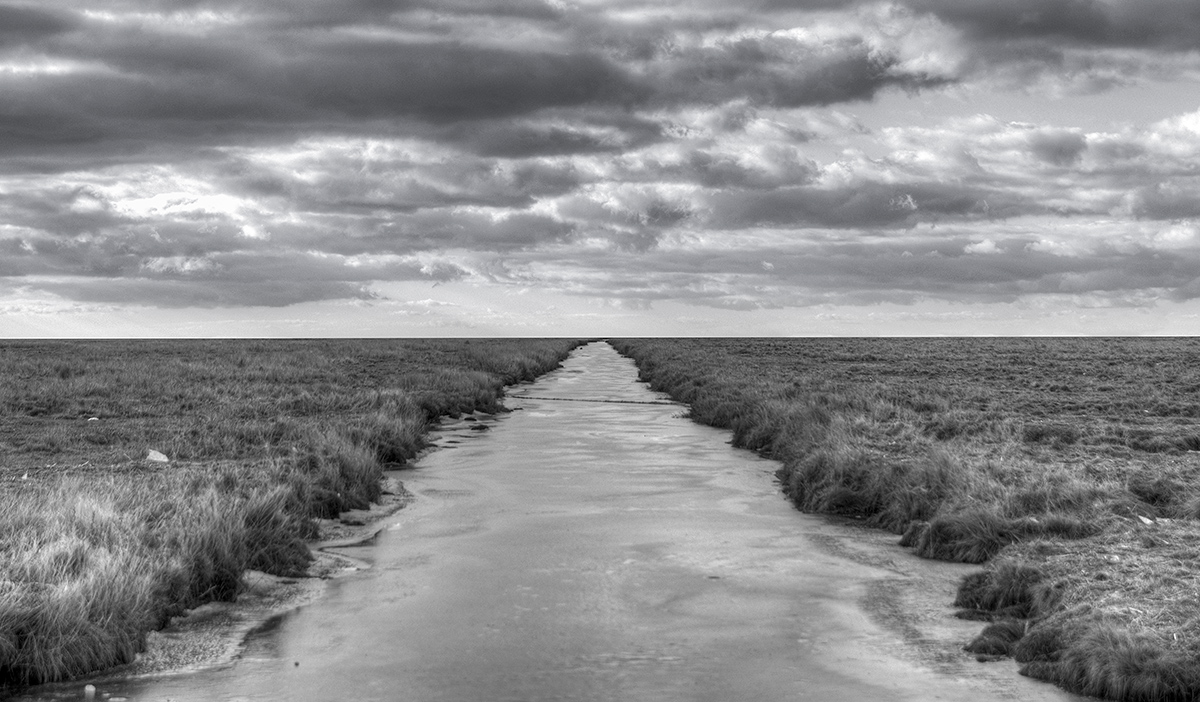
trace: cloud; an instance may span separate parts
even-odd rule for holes
[[[1070,166],[1078,161],[1086,148],[1086,137],[1079,133],[1067,130],[1041,130],[1031,135],[1030,140],[1030,146],[1033,154],[1047,163],[1057,166]]]
[[[1066,92],[1091,93],[1168,76],[1194,76],[1200,64],[1193,48],[1200,42],[1200,19],[1195,4],[1185,0],[1152,0],[1148,2],[1111,2],[1101,0],[909,0],[905,3],[916,15],[934,18],[960,34],[957,42],[967,54],[957,78],[966,84],[977,78],[1009,87],[1057,93]]]
[[[861,179],[844,185],[783,188],[765,193],[721,191],[714,193],[707,203],[712,215],[709,225],[720,228],[740,228],[752,226],[771,226],[856,229],[863,228],[908,228],[919,222],[961,219],[968,220],[1034,212],[1042,208],[1035,202],[1023,202],[1019,195],[958,184],[915,180],[900,184]]]
[[[1200,41],[1200,12],[1195,4],[1186,0],[1140,0],[1136,2],[1106,2],[1102,0],[909,0],[915,10],[930,12],[945,21],[968,32],[973,38],[996,41],[1042,39],[1090,45],[1126,47],[1155,47],[1190,52]]]
[[[71,13],[52,9],[48,10],[34,6],[0,4],[0,49],[15,44],[32,44],[44,38],[69,31],[78,27],[78,22]]]
[[[521,158],[599,153],[618,153],[651,144],[663,139],[660,123],[623,112],[595,110],[569,112],[549,110],[545,118],[486,122],[481,124],[455,123],[434,133],[437,140],[450,142],[483,157]]]
[[[1138,217],[1163,220],[1200,219],[1200,176],[1183,179],[1175,179],[1141,187],[1132,196],[1132,213]]]
[[[1200,111],[1103,130],[1047,121],[921,115],[920,97],[1010,89],[1014,101],[1200,73],[1200,20],[1193,2],[1152,0],[1146,5],[1095,0],[966,0],[687,2],[562,3],[533,0],[350,0],[253,4],[235,0],[88,0],[84,4],[50,1],[0,6],[0,282],[84,302],[166,306],[276,306],[331,299],[370,301],[376,289],[397,281],[553,291],[641,308],[665,299],[730,310],[928,300],[1006,301],[1056,294],[1131,305],[1196,296]],[[900,116],[858,111],[882,96],[909,111]]]
[[[373,299],[372,293],[364,286],[347,283],[324,281],[311,282],[294,280],[242,281],[225,281],[218,285],[193,280],[113,279],[97,279],[78,278],[69,280],[38,283],[37,289],[77,301],[132,305],[150,304],[166,308],[252,306],[280,307],[311,301],[331,299]]]
[[[813,47],[789,37],[770,36],[761,38],[748,37],[713,47],[699,47],[673,55],[660,70],[655,99],[668,102],[718,104],[746,98],[753,104],[775,107],[824,105],[869,99],[886,87],[922,88],[940,84],[942,79],[895,70],[900,62],[895,56],[880,54],[864,42],[856,41]]]

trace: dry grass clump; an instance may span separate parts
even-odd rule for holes
[[[35,494],[11,495],[0,504],[3,579],[0,583],[0,670],[6,678],[27,681],[56,679],[131,659],[141,646],[143,633],[148,627],[155,595],[149,562],[141,549],[123,550],[119,535],[128,532],[132,518],[119,512],[109,500],[82,495],[53,511],[45,510]]]
[[[0,573],[0,679],[27,683],[61,679],[129,661],[143,646],[145,633],[187,608],[209,601],[234,599],[240,590],[242,573],[249,567],[281,575],[300,573],[312,558],[293,523],[297,520],[285,488],[230,492],[229,481],[218,475],[159,474],[138,481],[116,477],[86,480],[74,477],[0,494]]]
[[[853,516],[903,535],[900,542],[927,558],[991,564],[987,571],[964,582],[959,604],[964,615],[993,622],[968,649],[982,656],[1013,655],[1026,663],[1022,671],[1079,692],[1121,699],[1197,699],[1195,661],[1200,659],[1200,619],[1196,615],[1195,555],[1176,536],[1195,529],[1200,507],[1200,367],[1187,361],[1200,349],[1200,341],[1187,339],[643,339],[612,342],[637,362],[643,380],[689,404],[694,420],[733,430],[734,443],[781,460],[778,476],[785,493],[800,509]]]
[[[1005,657],[1011,655],[1014,644],[1026,635],[1028,627],[1028,622],[1020,619],[1002,619],[989,625],[963,649],[969,652],[975,653],[982,657]]]
[[[0,686],[59,680],[129,661],[142,648],[146,632],[199,603],[235,599],[247,568],[285,576],[303,575],[312,558],[305,540],[317,536],[313,517],[330,517],[379,499],[383,469],[403,464],[421,451],[428,426],[441,415],[500,410],[503,387],[553,369],[579,342],[564,340],[357,341],[201,342],[13,342],[0,345],[0,571]],[[139,460],[150,447],[166,452],[174,462],[158,466]]]
[[[1129,520],[1121,526],[1073,545],[1050,541],[1030,541],[1012,547],[984,571],[964,579],[956,605],[999,618],[1016,617],[1025,620],[1026,633],[1010,642],[1007,653],[1022,663],[1021,673],[1055,683],[1084,694],[1123,700],[1195,699],[1200,693],[1200,617],[1199,526],[1194,522]],[[968,649],[984,645],[987,629]]]

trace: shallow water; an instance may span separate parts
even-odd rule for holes
[[[633,364],[601,342],[579,350],[557,371],[509,393],[512,412],[484,424],[461,421],[441,432],[440,447],[401,477],[417,501],[396,515],[373,544],[347,550],[373,567],[331,583],[325,598],[286,616],[251,639],[235,664],[194,674],[100,684],[100,695],[137,700],[404,700],[413,702],[516,701],[1073,699],[1047,686],[1025,681],[1000,691],[897,654],[901,637],[875,624],[859,606],[870,585],[895,574],[841,557],[817,546],[811,535],[828,529],[828,521],[794,511],[773,482],[774,463],[728,446],[728,434],[682,419],[684,408],[638,384]]]

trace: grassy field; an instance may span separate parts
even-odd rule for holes
[[[733,430],[736,445],[763,452],[784,462],[778,476],[787,495],[800,509],[857,517],[895,533],[924,557],[987,565],[963,582],[955,604],[961,616],[990,622],[967,648],[981,659],[1015,656],[1023,673],[1084,694],[1123,700],[1190,700],[1200,698],[1200,372],[1200,339],[1030,339],[726,339],[614,340],[614,347],[636,360],[643,380],[690,406],[694,420]]]
[[[0,343],[0,686],[64,679],[129,661],[144,644],[145,634],[184,610],[208,601],[234,599],[247,568],[285,576],[302,574],[311,559],[305,540],[315,536],[314,519],[365,506],[379,497],[383,469],[404,464],[418,453],[430,423],[440,416],[499,411],[504,385],[531,379],[556,367],[577,342],[562,340],[297,340],[293,341],[16,341]],[[164,454],[170,462],[146,460],[151,450]]]

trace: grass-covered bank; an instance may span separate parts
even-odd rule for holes
[[[853,516],[892,531],[924,557],[987,564],[985,571],[963,582],[956,604],[963,615],[992,622],[968,648],[983,659],[1009,654],[1022,663],[1022,672],[1081,693],[1130,701],[1200,698],[1200,560],[1200,366],[1200,341],[1188,339],[660,339],[612,341],[615,348],[636,360],[643,380],[690,406],[694,420],[733,430],[735,444],[782,460],[779,477],[786,493],[800,509]]]
[[[304,540],[315,535],[314,519],[365,506],[379,497],[381,471],[416,456],[430,423],[442,415],[499,410],[504,385],[534,378],[556,367],[578,342],[563,340],[310,340],[302,341],[172,341],[4,342],[0,353],[0,687],[68,678],[129,661],[143,645],[146,633],[190,606],[235,598],[247,568],[280,575],[302,574],[311,558]],[[151,448],[172,459],[167,463],[144,460]]]

